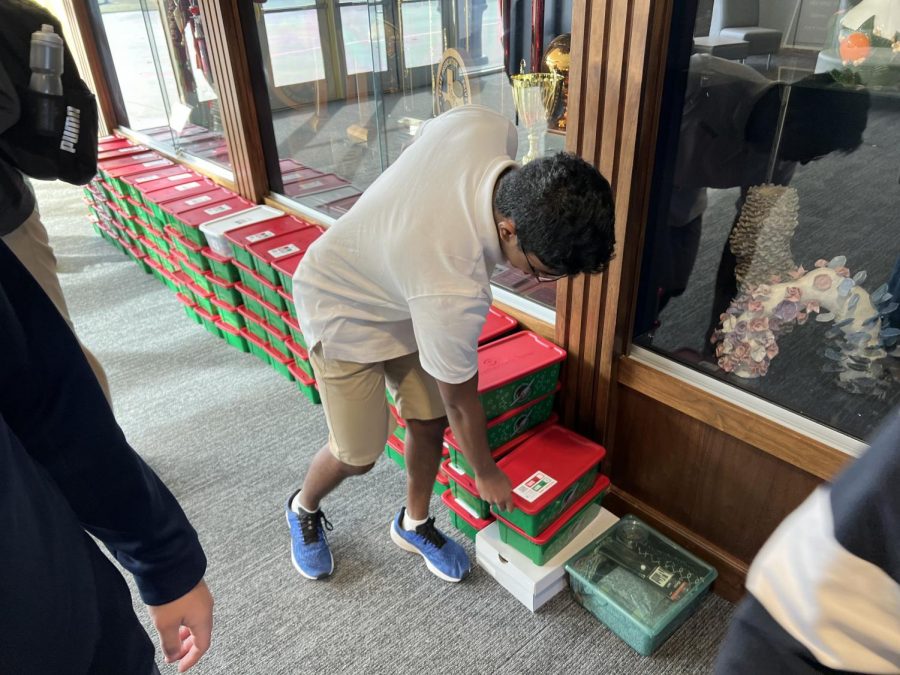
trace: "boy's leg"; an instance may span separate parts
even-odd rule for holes
[[[344,479],[366,473],[373,467],[374,463],[362,466],[355,466],[343,463],[334,456],[330,443],[326,443],[315,455],[304,480],[301,492],[298,498],[301,506],[308,511],[314,512],[318,510],[321,501],[341,483]]]
[[[386,379],[397,403],[399,412],[407,424],[405,455],[407,470],[407,506],[396,513],[391,526],[391,538],[400,548],[423,556],[429,570],[441,579],[452,582],[459,582],[469,573],[471,565],[465,550],[456,542],[446,536],[435,527],[433,517],[429,517],[431,498],[442,455],[442,441],[446,418],[437,383],[422,369],[417,353],[384,363]]]

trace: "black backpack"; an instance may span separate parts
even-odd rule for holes
[[[3,110],[0,114],[0,159],[30,177],[46,180],[58,179],[72,184],[86,184],[96,174],[98,121],[95,97],[80,78],[73,58],[67,44],[64,51],[63,96],[50,96],[30,91],[28,87],[31,74],[29,59],[31,34],[45,24],[51,24],[57,34],[62,35],[60,24],[48,11],[30,0],[3,0],[0,4],[0,100]],[[18,119],[11,119],[17,106]]]

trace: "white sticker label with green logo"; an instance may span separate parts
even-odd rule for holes
[[[194,181],[192,182],[186,183],[179,185],[175,186],[175,190],[180,191],[184,191],[192,188],[199,187],[201,184],[198,182]]]
[[[256,243],[267,239],[275,236],[274,232],[266,230],[246,237],[247,243]]]
[[[557,481],[551,477],[540,471],[537,471],[514,489],[514,493],[521,497],[529,503],[533,503],[543,495],[555,485]]]
[[[300,252],[300,248],[293,244],[289,244],[284,246],[269,250],[268,253],[271,257],[276,259]]]
[[[226,204],[215,206],[204,210],[204,214],[205,213],[209,215],[214,215],[225,212],[230,211],[232,207]]]
[[[184,201],[186,205],[192,206],[204,203],[211,200],[213,198],[208,195],[203,195],[196,197]]]

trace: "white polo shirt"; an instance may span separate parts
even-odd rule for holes
[[[492,300],[489,280],[496,264],[503,260],[491,204],[495,182],[503,171],[515,165],[517,135],[514,125],[502,115],[482,106],[463,106],[424,123],[415,140],[365,192],[353,208],[312,245],[294,274],[294,297],[302,330],[310,348],[321,342],[325,358],[372,364],[419,351],[423,368],[436,379],[453,384],[465,382],[477,373],[477,342]]]

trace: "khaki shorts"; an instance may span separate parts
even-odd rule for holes
[[[364,364],[325,358],[320,342],[310,352],[310,359],[316,378],[329,430],[329,443],[332,454],[340,461],[348,465],[361,466],[373,464],[383,452],[385,444],[396,423],[389,409],[385,393],[386,385],[394,398],[401,417],[407,420],[434,420],[446,415],[436,381],[423,370],[417,353],[382,362]]]

